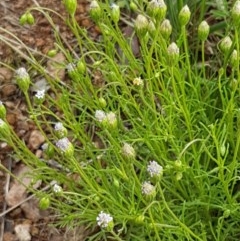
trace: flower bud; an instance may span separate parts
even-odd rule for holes
[[[0,119],[5,119],[6,115],[6,109],[1,100],[0,103]]]
[[[156,194],[156,192],[155,188],[150,182],[146,181],[142,184],[142,185],[141,189],[142,193],[143,194],[145,199],[149,201],[150,201],[155,198]]]
[[[225,37],[220,41],[219,46],[220,50],[224,53],[228,53],[230,50],[232,46],[232,41],[230,37],[228,36]]]
[[[118,5],[114,3],[112,3],[111,8],[111,17],[114,23],[117,24],[120,18],[120,9]]]
[[[26,24],[28,20],[27,15],[25,12],[23,15],[22,14],[19,20],[20,25],[25,25]]]
[[[22,67],[16,70],[16,80],[18,85],[21,90],[25,93],[28,91],[29,87],[31,81],[30,80],[29,74],[27,72],[25,68]]]
[[[231,210],[230,209],[226,209],[223,214],[224,219],[225,218],[228,218],[230,216],[231,212]]]
[[[205,41],[207,38],[208,37],[210,28],[207,22],[206,21],[202,21],[199,26],[198,29],[198,37],[201,41]]]
[[[175,177],[177,181],[180,181],[182,178],[183,177],[182,172],[177,172]]]
[[[57,54],[57,50],[56,49],[52,49],[47,52],[47,56],[52,57],[53,57]]]
[[[148,19],[143,15],[139,14],[136,19],[135,22],[135,30],[138,37],[140,38],[145,36],[148,30]]]
[[[154,18],[158,21],[160,21],[165,17],[167,9],[167,7],[164,1],[162,0],[154,0],[150,1],[147,7],[147,12],[149,15],[150,16]]]
[[[117,126],[117,121],[116,114],[112,112],[110,112],[106,114],[106,117],[104,121],[104,125],[108,128],[111,129],[115,129]]]
[[[92,0],[89,6],[89,12],[92,19],[96,22],[99,22],[97,21],[101,18],[102,12],[102,11],[97,1],[96,0]]]
[[[144,222],[145,216],[144,215],[140,215],[138,216],[133,220],[135,224],[143,224]]]
[[[128,157],[126,158],[134,159],[136,157],[136,153],[134,148],[129,144],[128,143],[124,143],[123,147],[122,148],[122,152],[123,156]]]
[[[68,133],[67,129],[65,128],[61,122],[57,122],[59,123],[56,123],[54,127],[54,131],[57,137],[60,138],[66,137]]]
[[[180,25],[181,26],[186,26],[190,19],[191,13],[189,8],[186,4],[181,10],[179,13],[178,17]]]
[[[154,22],[151,20],[150,19],[148,26],[148,32],[153,39],[156,33],[156,28]]]
[[[77,0],[64,0],[64,4],[67,11],[70,15],[74,16],[75,13],[77,8]]]
[[[46,210],[50,205],[50,201],[49,197],[44,197],[40,199],[39,204],[39,208],[42,210]]]
[[[169,39],[170,36],[172,32],[172,27],[170,21],[167,19],[166,19],[161,23],[160,28],[160,32],[164,39],[167,39],[165,40]]]
[[[136,77],[138,78],[134,78],[133,81],[133,85],[138,86],[143,86],[143,79],[142,81],[141,77]]]
[[[220,152],[221,156],[224,156],[226,152],[226,148],[225,143],[223,143],[220,148]]]
[[[100,107],[104,108],[108,105],[107,104],[106,100],[102,97],[101,96],[98,100]]]
[[[169,65],[171,66],[175,65],[178,61],[179,57],[179,49],[177,45],[176,46],[176,42],[175,44],[174,42],[170,44],[167,50]]]
[[[147,167],[147,171],[149,174],[152,180],[152,181],[156,182],[160,180],[163,174],[163,169],[161,165],[160,165],[155,161],[150,161]]]
[[[5,140],[9,138],[10,136],[10,131],[9,126],[5,123],[7,122],[4,122],[0,117],[0,140]]]
[[[238,0],[237,0],[233,6],[231,13],[231,18],[232,16],[233,23],[235,26],[239,26],[240,24],[240,1]]]
[[[86,64],[81,60],[80,59],[77,63],[77,67],[76,65],[78,71],[80,74],[84,74],[86,71]]]
[[[41,148],[42,148],[43,151],[46,156],[47,154],[48,159],[54,158],[53,157],[55,153],[55,150],[53,146],[54,145],[52,145],[48,143],[44,143]]]
[[[131,1],[130,4],[130,9],[135,12],[136,11],[138,10],[138,7],[134,1]]]
[[[234,68],[236,68],[238,64],[238,54],[237,50],[234,49],[230,57],[230,65]]]
[[[73,80],[78,80],[79,74],[78,76],[78,71],[75,64],[74,63],[70,63],[66,66],[69,77]]]
[[[113,186],[117,188],[118,189],[120,185],[119,186],[119,182],[115,177],[113,180]]]
[[[29,25],[33,25],[35,22],[35,20],[33,16],[30,12],[27,12],[26,14],[27,18],[27,22]]]

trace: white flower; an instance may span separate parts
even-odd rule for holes
[[[54,184],[53,188],[53,192],[57,194],[62,192],[63,191],[61,186],[57,185],[59,184]]]
[[[98,226],[100,226],[102,228],[107,228],[112,221],[113,223],[113,218],[110,214],[104,213],[102,210],[97,217],[96,219]]]
[[[36,94],[35,93],[35,97],[39,99],[43,99],[45,95],[45,90],[38,90]]]
[[[17,68],[16,73],[17,77],[21,79],[28,77],[29,77],[29,75],[24,67],[22,67],[18,69]]]
[[[151,177],[157,176],[161,176],[163,171],[163,169],[161,165],[160,165],[155,161],[150,161],[147,167],[147,170]]]
[[[109,125],[115,125],[116,121],[117,121],[116,116],[116,114],[112,112],[110,112],[106,114],[106,119]]]
[[[65,138],[60,139],[56,142],[56,146],[63,152],[66,152],[69,148],[71,146],[71,142],[67,139],[69,138],[63,137]]]
[[[153,195],[155,192],[155,188],[150,182],[146,181],[142,184],[142,186],[141,191],[142,189],[142,194],[149,196],[147,195]]]
[[[106,113],[105,112],[101,110],[97,110],[95,113],[95,118],[100,122],[104,121],[106,118]]]
[[[124,156],[129,157],[135,158],[136,154],[134,149],[130,144],[126,143],[125,142],[122,148],[122,152]]]
[[[139,77],[135,78],[134,77],[133,84],[133,85],[142,86],[143,84],[143,80]]]
[[[57,122],[59,123],[56,123],[54,127],[55,131],[62,131],[64,128],[62,123],[61,122]]]

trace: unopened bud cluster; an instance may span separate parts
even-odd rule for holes
[[[240,25],[240,1],[238,0],[237,0],[233,6],[231,13],[231,18],[232,16],[233,23],[236,27]]]
[[[209,34],[210,28],[207,22],[205,20],[201,22],[198,28],[198,37],[201,41],[205,41],[207,38]]]
[[[16,81],[20,89],[25,93],[28,91],[29,87],[31,80],[30,82],[30,77],[29,75],[24,67],[22,67],[16,70]]]
[[[156,21],[160,21],[165,17],[167,9],[167,7],[164,1],[162,0],[154,0],[150,1],[147,7],[147,12],[149,15],[150,16],[156,19]]]
[[[179,13],[178,18],[180,25],[181,26],[186,26],[190,19],[191,13],[189,8],[186,4],[181,10]]]
[[[115,113],[111,112],[109,112],[107,113],[101,110],[97,110],[95,113],[95,118],[106,127],[112,129],[116,128],[117,126],[117,118]]]
[[[220,41],[219,46],[220,50],[225,54],[229,52],[231,49],[232,45],[232,41],[230,37],[228,36],[225,37]]]

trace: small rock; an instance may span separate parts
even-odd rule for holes
[[[8,97],[15,94],[15,93],[17,89],[16,85],[12,84],[8,84],[3,86],[2,85],[1,92],[3,96],[4,97]]]
[[[29,140],[29,145],[32,149],[36,150],[37,149],[45,142],[45,138],[41,133],[41,132],[37,130],[33,130],[30,135]]]
[[[38,200],[34,198],[30,200],[29,201],[24,203],[21,205],[21,209],[22,209],[24,213],[26,218],[34,222],[37,222],[41,217],[41,213],[40,215],[38,204]]]
[[[12,78],[13,74],[11,70],[10,69],[5,67],[1,67],[0,70],[0,84],[1,82],[3,83],[10,82]]]
[[[16,225],[14,229],[17,237],[18,237],[19,241],[29,241],[31,240],[31,236],[29,230],[30,232],[30,224],[18,224],[20,225]]]

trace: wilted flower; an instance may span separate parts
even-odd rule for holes
[[[150,161],[147,167],[147,170],[151,177],[161,177],[163,173],[163,169],[161,165],[160,165],[155,161]]]
[[[19,87],[23,92],[27,92],[30,84],[30,79],[29,75],[24,67],[22,67],[16,70],[16,80]]]
[[[142,184],[141,190],[143,195],[146,197],[151,199],[155,197],[156,193],[155,187],[150,183],[150,182],[146,181]]]
[[[69,139],[65,137],[61,139],[60,139],[56,142],[56,146],[60,149],[60,151],[68,156],[72,156],[74,152],[74,149],[72,143],[68,140]]]
[[[113,226],[113,218],[110,214],[104,213],[102,210],[98,215],[96,219],[98,226],[101,226],[99,227],[109,229],[111,230]]]
[[[140,86],[144,85],[143,84],[143,80],[139,77],[135,78],[134,77],[133,84],[133,85]]]
[[[201,22],[198,28],[198,37],[201,41],[205,41],[207,38],[209,34],[210,28],[207,22],[205,20]]]
[[[136,154],[136,153],[134,149],[130,144],[126,143],[125,142],[122,148],[122,154],[126,157],[131,158],[135,158]]]
[[[181,26],[184,26],[189,22],[191,14],[191,13],[189,8],[186,4],[181,10],[179,13],[178,20],[179,18],[179,22]]]
[[[149,23],[147,18],[143,15],[139,14],[136,19],[135,22],[135,29],[138,36],[139,37],[144,37],[146,34],[148,30],[148,25]]]

